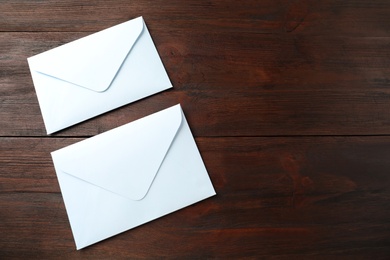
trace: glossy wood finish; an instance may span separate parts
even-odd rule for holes
[[[390,2],[385,0],[324,0],[198,1],[150,1],[101,0],[84,3],[77,1],[19,1],[3,0],[0,7],[0,258],[68,258],[72,259],[169,258],[302,258],[313,259],[344,258],[385,259],[390,257],[390,29]],[[216,190],[216,196],[80,251],[76,250],[50,155],[52,151],[150,114],[180,102],[182,106]],[[50,136],[46,135],[26,59],[30,56],[140,15],[144,18],[173,84],[174,88],[107,113]]]

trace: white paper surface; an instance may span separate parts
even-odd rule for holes
[[[71,226],[77,249],[82,248],[167,214],[214,195],[215,192],[180,105],[176,105],[146,117],[56,151],[52,153],[52,157]]]
[[[172,87],[170,81],[142,17],[139,17],[61,46],[29,58],[28,61],[32,77],[45,125],[48,134],[55,132],[108,111]]]

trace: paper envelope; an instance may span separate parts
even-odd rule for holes
[[[82,248],[182,208],[216,194],[180,105],[176,105],[138,120],[53,152],[52,157],[77,249]]]
[[[46,128],[48,134],[55,132],[108,111],[172,87],[170,81],[142,17],[140,17],[93,34],[29,58],[28,62]]]

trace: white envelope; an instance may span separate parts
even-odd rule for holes
[[[180,105],[176,105],[138,120],[53,152],[52,157],[77,249],[82,248],[192,204],[216,194]]]
[[[27,59],[46,128],[48,134],[55,132],[108,111],[172,87],[172,86],[142,16],[58,47],[34,56]]]

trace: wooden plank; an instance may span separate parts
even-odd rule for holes
[[[69,225],[50,157],[49,152],[81,140],[81,138],[0,138],[0,257],[46,258],[50,257],[89,258],[96,257],[101,258],[118,257],[137,258],[144,257],[213,258],[266,256],[293,257],[311,256],[316,257],[345,256],[386,258],[390,253],[390,226],[388,221],[390,214],[390,179],[389,170],[390,137],[317,137],[237,138],[197,138],[196,140],[217,193],[214,197],[80,251],[75,250]]]
[[[175,88],[114,111],[59,133],[64,136],[89,136],[113,128],[180,102],[188,116],[190,124],[196,136],[242,136],[295,135],[343,135],[390,134],[390,119],[387,115],[390,110],[389,71],[390,52],[388,47],[390,43],[390,37],[364,38],[333,36],[290,36],[255,34],[237,34],[221,33],[214,35],[205,31],[194,36],[188,33],[151,32]],[[0,49],[5,53],[0,64],[0,136],[39,136],[46,134],[26,60],[30,56],[86,35],[87,33],[0,33]]]
[[[244,97],[239,94],[227,96],[221,93],[209,93],[204,96],[199,93],[192,93],[176,91],[169,91],[107,113],[57,133],[53,136],[91,136],[114,128],[181,102],[184,111],[195,136],[265,136],[302,135],[378,135],[389,134],[390,120],[387,114],[390,109],[389,91],[367,93],[358,91],[349,94],[328,92],[312,93],[295,91],[288,93],[274,93],[261,96]],[[45,136],[45,131],[38,104],[33,102],[29,103],[20,101],[11,103],[3,102],[1,114],[0,129],[2,136]]]
[[[24,0],[19,1],[3,0],[1,4],[0,21],[0,31],[96,31],[141,15],[152,24],[154,29],[184,32],[190,30],[194,32],[208,30],[215,31],[269,33],[283,33],[287,32],[311,34],[353,35],[388,36],[388,14],[390,10],[390,5],[388,1],[384,0],[369,1],[365,0],[328,0],[324,1],[310,0],[301,0],[297,1],[281,0],[246,1],[244,2],[215,0],[211,1],[182,1],[178,0],[164,1],[152,1],[98,0],[91,2],[82,2],[73,0],[61,1],[50,0],[45,2]]]

